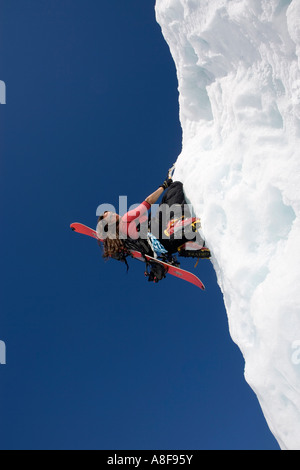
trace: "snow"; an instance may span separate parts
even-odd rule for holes
[[[179,87],[180,118],[183,131],[182,152],[178,158],[174,178],[182,181],[188,198],[201,219],[205,238],[214,255],[212,260],[227,310],[231,337],[241,350],[245,360],[245,378],[256,394],[268,424],[282,449],[300,449],[300,185],[300,30],[300,0],[156,0],[156,15],[176,65]]]

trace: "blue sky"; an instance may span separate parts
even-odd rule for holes
[[[0,107],[1,255],[0,340],[6,341],[7,365],[0,367],[0,448],[6,449],[279,449],[267,426],[256,398],[243,377],[244,362],[239,350],[230,337],[222,297],[210,262],[202,260],[195,271],[208,288],[205,293],[183,281],[170,277],[157,285],[149,284],[144,277],[142,264],[132,261],[128,275],[123,264],[114,261],[104,262],[97,244],[91,239],[72,233],[68,226],[75,221],[95,227],[97,205],[109,202],[117,207],[119,195],[126,195],[130,205],[141,201],[159,186],[181,149],[176,71],[166,43],[155,20],[154,0],[111,0],[107,2],[96,0],[1,0],[0,77],[7,86],[7,104]],[[182,261],[182,267],[194,270],[192,261]]]

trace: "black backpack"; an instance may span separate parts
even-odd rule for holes
[[[147,261],[146,263],[146,267],[145,276],[148,277],[148,281],[151,282],[158,283],[158,282],[166,277],[166,271],[165,267],[161,264],[157,262],[153,261]]]
[[[117,255],[112,256],[114,259],[125,262],[127,267],[127,272],[129,268],[127,258],[130,254],[131,251],[138,251],[143,255],[147,255],[153,257],[154,255],[153,251],[148,242],[148,241],[140,238],[135,240],[128,238],[124,242],[125,249]],[[154,261],[146,261],[146,265],[145,276],[147,276],[149,282],[157,283],[166,277],[166,271],[163,265]]]

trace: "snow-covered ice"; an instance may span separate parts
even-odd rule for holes
[[[183,132],[183,148],[177,162],[175,177],[183,181],[186,193],[196,212],[201,218],[205,238],[213,254],[213,262],[228,314],[230,333],[245,357],[245,377],[257,396],[268,424],[282,449],[300,449],[300,157],[300,0],[156,0],[156,15],[176,65],[179,87],[180,116]]]

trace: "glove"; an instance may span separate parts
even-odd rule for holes
[[[163,183],[161,186],[164,190],[168,188],[173,182],[174,181],[170,178],[167,178]]]

